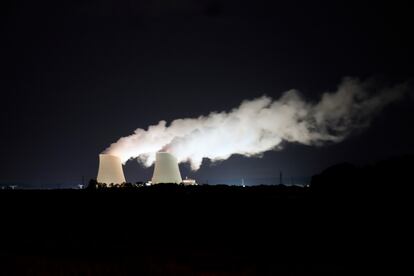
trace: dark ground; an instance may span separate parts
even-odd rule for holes
[[[360,228],[365,222],[362,214],[352,218],[352,211],[347,210],[352,203],[344,201],[327,200],[315,195],[308,189],[292,189],[272,187],[244,188],[228,187],[182,187],[167,186],[127,190],[109,190],[97,191],[75,190],[29,191],[18,190],[0,191],[0,205],[2,212],[1,242],[2,270],[8,275],[13,273],[25,275],[102,275],[128,275],[138,273],[162,275],[168,274],[191,275],[253,275],[257,274],[304,275],[343,275],[350,265],[363,257],[367,244],[359,244],[359,236],[366,234]]]
[[[150,187],[91,190],[0,190],[1,227],[0,232],[0,275],[237,275],[346,275],[363,274],[368,275],[391,268],[392,275],[404,266],[392,263],[395,258],[401,263],[410,264],[409,254],[404,253],[409,249],[411,197],[409,177],[414,158],[410,155],[380,162],[361,168],[348,164],[336,165],[315,176],[309,188],[270,186],[245,187],[213,186],[186,187],[174,185],[159,185]]]

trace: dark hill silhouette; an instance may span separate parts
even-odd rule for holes
[[[359,173],[359,169],[355,166],[349,163],[343,163],[332,166],[325,170],[320,174],[313,176],[311,180],[311,186],[312,190],[319,191],[336,191],[345,189],[349,187],[355,181],[356,177]]]
[[[358,167],[348,163],[338,164],[330,167],[319,174],[312,177],[311,184],[311,189],[316,192],[343,193],[341,194],[358,193],[371,193],[396,192],[410,188],[409,186],[412,176],[412,171],[414,167],[414,155],[407,155],[403,156],[395,157],[380,161],[371,165],[367,165],[362,167]]]

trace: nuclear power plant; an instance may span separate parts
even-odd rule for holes
[[[97,183],[108,184],[117,184],[126,183],[125,179],[120,158],[116,156],[107,154],[99,154],[99,167],[97,179]]]
[[[156,160],[152,180],[152,184],[167,183],[174,183],[178,184],[182,183],[182,180],[178,165],[177,159],[171,154],[166,152],[156,152]]]
[[[197,185],[196,181],[191,179],[187,179],[183,181],[181,175],[179,168],[177,159],[172,154],[165,152],[157,152],[156,157],[153,175],[151,181],[147,184],[173,183],[177,184],[192,185]],[[103,184],[121,184],[126,182],[124,175],[120,158],[114,155],[108,154],[99,154],[99,167],[97,179],[97,182]]]

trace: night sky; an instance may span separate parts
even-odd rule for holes
[[[158,0],[154,1],[15,1],[1,4],[1,117],[0,183],[21,183],[27,185],[74,185],[97,176],[98,155],[112,143],[140,128],[165,120],[206,115],[212,111],[231,110],[244,100],[266,95],[276,98],[289,88],[299,89],[308,100],[315,100],[323,92],[334,91],[343,77],[374,78],[381,83],[392,84],[407,81],[412,82],[414,58],[413,52],[411,10],[399,1],[390,1],[386,4],[357,1],[285,1],[281,3],[200,0],[196,1],[187,0],[177,1]],[[188,165],[181,165],[182,175],[193,177],[200,182],[240,183],[243,177],[247,185],[270,181],[282,170],[288,183],[290,176],[301,181],[333,164],[346,161],[363,164],[391,156],[414,152],[414,130],[413,93],[409,93],[403,100],[388,107],[375,119],[370,127],[354,134],[342,143],[316,147],[285,143],[284,150],[267,152],[260,158],[233,157],[215,164],[206,161],[198,172],[190,172]],[[150,180],[152,168],[145,169],[135,161],[129,161],[124,168],[127,180],[132,182]]]

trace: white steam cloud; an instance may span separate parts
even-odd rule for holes
[[[155,160],[155,153],[159,151],[167,151],[176,156],[179,162],[190,162],[192,170],[197,170],[201,165],[203,158],[208,158],[213,161],[224,160],[235,154],[240,154],[246,156],[256,156],[267,151],[281,148],[281,143],[285,141],[298,143],[306,145],[322,145],[327,142],[339,142],[345,139],[352,131],[366,127],[370,124],[373,117],[387,105],[401,98],[407,88],[405,84],[379,89],[370,81],[363,82],[353,78],[345,78],[338,87],[337,91],[332,93],[328,92],[323,94],[319,102],[309,102],[303,99],[298,90],[288,90],[277,100],[264,96],[251,100],[244,100],[240,106],[228,112],[213,112],[208,115],[195,118],[175,119],[168,127],[166,121],[161,121],[156,125],[149,126],[147,130],[137,128],[132,135],[121,138],[107,149],[105,153],[119,156],[123,162],[136,158],[146,166],[151,166]]]

